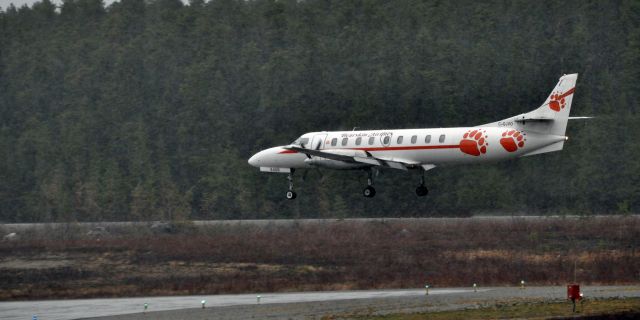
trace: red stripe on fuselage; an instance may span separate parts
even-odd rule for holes
[[[433,146],[407,146],[385,147],[368,147],[370,148],[365,147],[359,148],[338,148],[337,150],[351,150],[374,151],[398,151],[419,150],[442,149],[453,149],[460,148],[460,145],[435,145]],[[291,154],[298,152],[294,150],[284,150],[278,153],[281,154]],[[319,150],[323,151],[324,149]]]
[[[414,150],[418,150],[441,149],[446,149],[459,148],[459,145],[436,145],[432,146],[407,146],[387,147],[383,147],[361,148],[348,148],[352,150],[373,151],[393,151]]]

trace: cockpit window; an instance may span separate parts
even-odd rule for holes
[[[294,145],[307,146],[307,145],[309,142],[309,138],[303,137],[301,137],[297,139],[292,143]]]

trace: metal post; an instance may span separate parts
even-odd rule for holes
[[[477,285],[475,282],[473,285],[474,292],[477,292]]]
[[[425,285],[426,295],[429,295],[429,285]]]

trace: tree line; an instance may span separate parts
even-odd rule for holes
[[[59,7],[47,0],[29,6],[0,8],[0,221],[54,221],[332,217],[463,215],[478,213],[602,214],[639,212],[640,204],[639,85],[640,71],[640,3],[636,1],[340,1],[194,0],[187,4],[177,0],[122,0],[107,6],[100,0],[65,0]],[[413,192],[419,178],[414,174],[384,172],[375,180],[378,193],[372,200],[361,197],[367,176],[362,172],[340,173],[310,169],[304,182],[295,177],[299,197],[293,202],[283,198],[287,185],[285,176],[261,174],[245,161],[257,150],[290,142],[303,133],[323,130],[463,126],[486,123],[531,110],[542,103],[561,74],[580,72],[571,115],[595,115],[595,120],[570,123],[565,151],[490,165],[442,167],[426,173],[430,196],[418,199]]]

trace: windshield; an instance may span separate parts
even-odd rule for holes
[[[295,145],[299,145],[303,147],[306,147],[308,145],[309,139],[310,138],[302,137],[301,135],[301,137],[295,140],[292,144]]]

